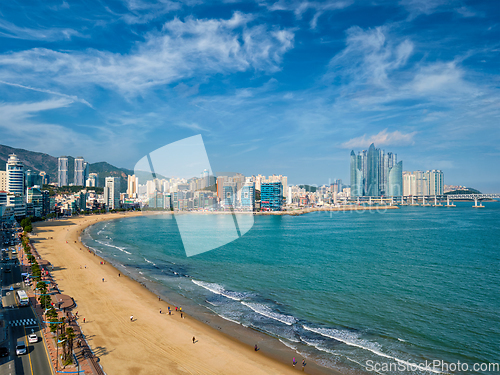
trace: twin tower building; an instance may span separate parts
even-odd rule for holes
[[[73,182],[74,186],[86,186],[86,181],[89,176],[89,171],[88,164],[83,157],[78,157],[74,159],[74,177]],[[68,173],[68,157],[58,157],[58,186],[69,186]]]

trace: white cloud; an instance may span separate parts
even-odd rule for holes
[[[36,29],[23,27],[20,27],[6,20],[0,19],[0,36],[9,38],[29,40],[44,40],[48,41],[65,40],[69,40],[74,36],[83,37],[81,33],[75,30],[68,28],[40,28]]]
[[[2,81],[0,79],[0,83],[3,84],[14,87],[22,88],[25,89],[40,92],[62,97],[67,98],[73,101],[82,103],[91,108],[93,108],[93,107],[90,103],[83,99],[81,99],[76,96],[72,95],[68,95],[50,90],[36,88],[28,86],[26,86],[14,83]]]
[[[347,30],[346,48],[340,53],[335,56],[330,62],[330,76],[340,76],[355,83],[367,84],[372,84],[383,87],[388,85],[388,75],[392,72],[406,65],[407,62],[413,51],[414,46],[412,42],[408,39],[397,42],[387,38],[388,31],[388,27],[378,27],[374,29],[364,30],[357,26],[354,26]]]
[[[319,17],[326,12],[336,10],[347,8],[355,2],[352,0],[333,0],[321,1],[287,0],[281,0],[273,2],[267,2],[263,4],[271,11],[290,11],[294,13],[296,18],[300,20],[308,10],[313,10],[314,15],[310,22],[311,29],[315,29],[317,26]]]
[[[43,48],[39,48],[0,55],[0,80],[23,83],[32,81],[56,83],[61,86],[84,85],[91,83],[117,89],[123,93],[133,95],[150,87],[168,84],[197,74],[206,75],[217,73],[225,74],[252,69],[259,71],[270,72],[278,70],[284,54],[293,47],[294,34],[290,31],[276,28],[270,29],[264,25],[249,26],[252,16],[237,12],[229,19],[205,19],[201,20],[190,18],[182,21],[177,18],[165,24],[161,32],[154,32],[147,35],[145,42],[138,44],[128,55],[91,49],[81,52],[60,52]]]
[[[412,144],[413,142],[413,138],[416,132],[407,133],[403,133],[397,130],[392,132],[388,132],[386,128],[377,134],[369,136],[365,135],[359,137],[351,139],[349,141],[342,143],[341,147],[349,149],[356,148],[366,148],[373,143],[377,146],[384,146],[391,145],[396,146]]]

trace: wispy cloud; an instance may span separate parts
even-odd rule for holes
[[[318,19],[327,11],[332,11],[346,8],[353,4],[355,0],[338,0],[316,1],[292,0],[281,0],[273,2],[266,2],[262,3],[271,11],[290,11],[294,13],[296,18],[300,20],[310,9],[313,13],[313,16],[309,23],[311,29],[316,29],[318,23]]]
[[[399,41],[386,37],[389,33],[388,27],[378,27],[374,29],[364,30],[357,26],[347,29],[346,48],[340,53],[335,56],[330,62],[330,71],[328,75],[332,78],[339,76],[348,81],[354,83],[373,84],[377,86],[388,86],[388,74],[406,65],[406,64],[414,49],[414,45],[410,39],[404,39]]]
[[[0,36],[10,38],[30,40],[44,40],[48,41],[65,40],[69,40],[73,37],[85,37],[81,33],[73,29],[67,28],[59,28],[55,27],[51,28],[39,28],[37,29],[24,27],[20,27],[10,22],[0,18]]]
[[[85,100],[73,95],[68,95],[50,90],[45,89],[41,89],[32,87],[4,81],[0,80],[0,84],[4,84],[9,86],[21,88],[25,89],[53,95],[58,96],[69,99],[73,101],[82,103],[91,108],[94,109],[94,108],[90,103]]]
[[[386,128],[377,134],[369,136],[365,133],[363,136],[351,139],[346,142],[342,143],[341,147],[346,149],[359,148],[366,148],[373,143],[377,146],[389,146],[387,145],[398,146],[412,144],[416,132],[407,133],[403,133],[397,130],[392,132],[388,132]]]
[[[0,77],[6,81],[25,81],[37,80],[41,82],[49,80],[62,86],[95,84],[116,89],[125,94],[134,95],[148,88],[167,84],[195,75],[238,72],[253,69],[266,72],[278,71],[283,55],[293,47],[294,33],[288,30],[260,25],[248,25],[252,17],[235,11],[231,19],[196,19],[189,16],[184,22],[177,18],[164,24],[162,32],[152,32],[147,34],[145,42],[140,44],[128,54],[111,53],[106,51],[90,50],[83,52],[60,52],[44,48],[40,48],[0,55]]]

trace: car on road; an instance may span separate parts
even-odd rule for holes
[[[26,345],[24,340],[20,341],[18,341],[16,347],[16,355],[22,355],[26,354],[27,350],[26,349]]]
[[[38,337],[35,333],[32,333],[28,335],[28,342],[31,343],[37,343],[39,338]]]
[[[0,357],[4,357],[9,355],[9,350],[5,347],[0,347]]]

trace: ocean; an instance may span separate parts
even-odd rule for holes
[[[186,256],[174,215],[144,216],[102,222],[86,229],[82,235],[83,242],[121,270],[137,280],[155,282],[156,292],[171,300],[180,294],[193,304],[233,322],[258,330],[276,338],[309,360],[331,369],[375,372],[379,374],[495,373],[488,363],[500,363],[500,202],[485,202],[485,208],[475,209],[468,203],[457,203],[457,207],[402,207],[398,210],[376,211],[319,212],[296,216],[256,216],[253,228],[240,238],[217,249],[191,257]],[[202,228],[206,220],[219,220],[223,227],[232,215],[193,215],[193,228]]]

